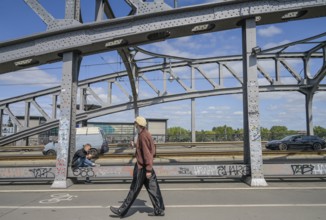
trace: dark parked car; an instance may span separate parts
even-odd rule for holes
[[[292,135],[284,138],[280,140],[275,140],[271,141],[266,144],[266,149],[270,149],[273,150],[273,149],[285,151],[291,148],[301,149],[308,148],[312,148],[312,149],[317,151],[322,149],[326,147],[326,141],[316,136],[293,135]]]

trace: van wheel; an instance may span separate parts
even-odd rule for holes
[[[93,158],[98,158],[99,154],[97,150],[98,149],[92,148],[91,148],[89,152],[90,152],[91,155],[93,155]]]
[[[53,150],[48,150],[46,153],[47,156],[55,156],[56,154],[57,153]]]

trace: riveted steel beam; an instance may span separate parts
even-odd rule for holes
[[[28,67],[61,60],[63,52],[78,50],[85,55],[111,50],[127,46],[139,45],[168,38],[172,38],[192,35],[202,33],[195,30],[201,30],[198,25],[209,25],[213,27],[210,31],[220,31],[234,28],[238,28],[239,21],[246,17],[255,17],[259,16],[262,18],[256,23],[259,25],[282,22],[288,21],[292,19],[303,19],[326,16],[326,0],[313,1],[299,0],[286,0],[282,1],[274,0],[268,0],[262,1],[255,0],[251,1],[235,1],[209,4],[198,6],[182,8],[142,15],[133,16],[88,24],[67,27],[60,30],[49,31],[44,33],[29,37],[2,43],[0,45],[0,73],[8,72]],[[298,12],[296,17],[289,17],[289,12]],[[76,18],[76,12],[73,17]]]
[[[39,0],[24,0],[29,6],[29,7],[33,9],[33,10],[43,21],[45,23],[48,25],[52,25],[50,24],[55,20],[53,16],[47,11],[44,8],[38,1]]]
[[[60,98],[60,109],[59,132],[57,152],[56,168],[55,175],[55,179],[52,185],[52,188],[66,188],[70,186],[72,182],[68,177],[68,167],[70,167],[73,156],[75,151],[76,119],[76,113],[77,85],[79,72],[79,68],[81,60],[81,55],[77,52],[68,52],[63,54],[63,67],[62,82]]]
[[[137,109],[138,92],[136,84],[138,79],[138,69],[136,64],[134,61],[134,57],[131,53],[129,49],[125,47],[121,48],[118,48],[117,50],[119,54],[123,61],[125,67],[127,71],[131,89],[135,108],[135,116],[138,116],[139,112],[138,107]],[[106,5],[107,10],[105,10],[106,16],[109,18],[113,19],[116,17],[111,9],[109,2],[108,1]],[[119,41],[120,40],[116,41],[119,42]],[[123,40],[120,41],[123,42]]]
[[[195,98],[201,98],[205,97],[225,95],[238,94],[242,94],[242,87],[237,87],[233,88],[221,88],[217,90],[199,91],[191,91],[187,93],[181,94],[177,94],[171,95],[167,94],[164,96],[156,97],[148,99],[138,101],[138,105],[140,108],[158,104],[171,102],[190,99]],[[98,117],[105,115],[119,112],[133,109],[133,102],[127,102],[122,104],[117,105],[105,106],[101,108],[77,114],[76,119],[78,121],[86,120]],[[26,137],[30,136],[55,128],[59,126],[59,120],[54,120],[32,128],[28,130],[23,130],[10,136],[0,138],[0,146],[8,144]],[[268,86],[259,86],[259,92],[300,92],[300,85],[270,85]],[[326,91],[326,85],[320,85],[317,91]]]
[[[262,152],[260,128],[259,101],[259,88],[257,76],[257,59],[256,54],[252,53],[252,49],[256,47],[256,25],[255,18],[250,18],[243,21],[242,34],[243,62],[243,94],[244,138],[244,161],[246,164],[250,164],[250,176],[246,176],[246,182],[251,186],[268,186],[264,178],[263,167]]]
[[[2,131],[3,121],[4,109],[2,108],[0,108],[0,137],[2,137]]]
[[[142,0],[125,0],[132,8],[132,14],[145,14],[152,13],[169,10],[172,8],[164,2],[164,0],[155,0],[151,2],[146,2]]]

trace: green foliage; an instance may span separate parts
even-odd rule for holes
[[[243,129],[234,129],[226,125],[223,126],[213,127],[211,131],[207,130],[196,131],[196,142],[208,142],[229,141],[243,141],[243,133],[244,133]],[[298,134],[298,131],[290,130],[285,126],[274,126],[270,129],[261,127],[261,141],[280,140],[286,136],[294,134]],[[169,137],[168,141],[172,141],[179,142],[177,141],[186,142],[191,142],[191,133],[190,131],[180,127],[172,127],[168,129],[168,133]],[[320,126],[316,126],[314,129],[314,134],[322,138],[326,138],[326,129]]]
[[[273,140],[279,140],[283,138],[288,135],[288,130],[286,126],[274,126],[272,127],[271,127],[270,131],[272,141]]]
[[[316,126],[315,128],[314,126],[314,135],[315,135],[322,138],[326,138],[326,128],[324,128],[320,126]]]
[[[265,128],[261,127],[261,139],[264,141],[270,140],[270,130],[267,128]]]
[[[167,129],[168,139],[168,141],[173,142],[187,142],[191,141],[191,133],[190,131],[185,129],[181,127],[172,127]]]

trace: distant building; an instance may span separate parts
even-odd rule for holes
[[[49,138],[53,136],[57,137],[58,133],[58,129],[56,128],[54,129],[49,130],[51,131],[46,131],[41,133],[37,135],[29,136],[27,144],[30,146],[39,145],[43,145],[48,143],[49,142]],[[43,116],[30,116],[29,121],[29,127],[35,127],[39,125],[43,124],[47,121],[46,120]],[[26,139],[22,139],[24,140],[17,141],[16,144],[18,146],[22,146],[26,145]],[[24,125],[25,117],[23,116],[17,116],[17,120],[23,125]],[[16,125],[14,125],[14,130],[15,132],[19,132],[21,129]]]
[[[109,143],[127,143],[134,138],[135,134],[135,128],[134,123],[123,123],[101,122],[87,122],[87,126],[89,127],[93,126],[102,128],[106,136]],[[148,129],[152,135],[154,140],[158,143],[160,143],[165,142],[167,133],[167,119],[147,119],[148,125],[147,124]]]
[[[102,128],[107,139],[111,143],[127,143],[134,138],[135,134],[135,128],[134,123],[126,123],[104,122],[89,122],[83,124],[84,126],[91,127],[98,127]],[[20,146],[25,146],[27,142],[27,144],[31,146],[34,145],[43,145],[53,140],[58,140],[58,128],[55,128],[48,131],[43,132],[37,135],[34,135],[28,138],[28,142],[25,138],[16,142],[15,145]],[[148,119],[148,128],[152,135],[154,140],[158,143],[165,142],[167,133],[167,119]],[[7,136],[15,133],[20,131],[19,126],[15,125],[2,125],[2,136]],[[45,118],[41,116],[31,116],[29,120],[29,127],[34,127],[42,124],[46,122]],[[23,125],[25,120],[25,116],[17,116],[17,120]]]
[[[2,136],[7,136],[11,135],[15,133],[14,126],[11,124],[3,124],[2,127]]]

